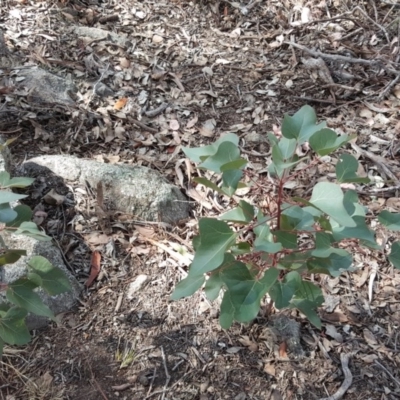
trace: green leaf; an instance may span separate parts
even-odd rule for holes
[[[307,251],[301,252],[293,252],[284,256],[284,257],[279,260],[279,265],[285,269],[295,270],[300,271],[305,269],[307,260],[311,257],[311,250]]]
[[[280,242],[283,248],[288,249],[296,249],[298,248],[297,239],[297,234],[295,233],[284,231],[274,231],[273,233],[276,237],[277,238],[277,242]]]
[[[25,319],[27,314],[26,310],[16,307],[11,307],[8,311],[4,317],[0,318],[0,337],[2,341],[10,345],[24,345],[30,341],[31,337],[25,323]]]
[[[233,133],[229,133],[219,138],[215,143],[209,145],[196,148],[192,148],[184,147],[182,149],[186,156],[195,163],[199,163],[203,161],[207,157],[213,155],[217,152],[219,145],[224,142],[231,142],[237,146],[239,142],[239,139],[237,135]]]
[[[276,281],[279,274],[278,270],[274,268],[268,269],[260,280],[255,279],[244,263],[236,261],[228,268],[221,269],[220,275],[223,282],[227,289],[226,290],[221,305],[221,313],[220,320],[221,326],[225,329],[229,328],[233,320],[241,322],[248,322],[254,319],[258,314],[262,297],[266,294]]]
[[[220,169],[222,171],[220,172],[225,172],[233,170],[239,170],[244,168],[247,164],[247,160],[243,158],[238,158],[240,159],[234,159],[234,160],[222,165]]]
[[[284,137],[282,138],[281,138],[278,144],[278,146],[281,152],[282,157],[284,162],[291,160],[295,152],[297,146],[297,142],[296,139],[288,139]]]
[[[0,204],[0,222],[5,223],[9,223],[15,219],[16,219],[17,215],[17,212],[12,209],[9,204],[10,203],[3,203],[5,204]]]
[[[343,192],[339,186],[335,184],[327,182],[320,182],[315,185],[312,194],[310,201],[311,204],[328,215],[340,224],[349,227],[355,227],[356,224],[347,212],[343,204],[344,195]]]
[[[305,105],[297,112],[293,116],[285,115],[282,126],[282,134],[285,138],[292,139],[297,139],[298,144],[302,144],[307,141],[316,132],[326,127],[326,123],[324,122],[317,125],[316,122],[316,115],[314,109],[307,105]]]
[[[227,223],[215,219],[207,218],[202,218],[199,222],[200,243],[196,252],[192,263],[190,269],[193,275],[200,275],[218,268],[222,263],[224,259],[224,255],[228,248],[234,244],[237,236],[237,234],[231,230]]]
[[[324,300],[323,294],[321,288],[311,282],[306,281],[302,280],[301,276],[295,272],[291,275],[290,279],[298,283],[298,288],[295,294],[295,299],[303,299],[308,300],[314,304],[315,308],[320,306],[323,304]]]
[[[22,188],[26,187],[30,185],[34,182],[35,179],[26,177],[15,177],[11,179],[10,180],[10,175],[7,171],[3,171],[1,172],[0,173],[0,187],[3,188]]]
[[[171,300],[178,300],[182,298],[190,296],[196,292],[204,283],[205,279],[204,275],[191,276],[189,275],[179,282],[176,286],[173,292],[170,297]]]
[[[213,301],[217,299],[222,289],[223,283],[221,279],[220,272],[220,270],[213,272],[209,278],[206,282],[204,289],[206,296],[209,301]]]
[[[243,172],[240,170],[230,170],[228,171],[224,171],[222,175],[222,179],[223,183],[222,189],[227,196],[231,197],[233,193],[234,194],[238,187],[240,182],[239,182],[243,175]]]
[[[30,273],[28,275],[28,279],[32,281],[37,285],[42,287],[49,295],[54,296],[71,290],[71,285],[67,277],[64,272],[60,269],[55,267],[45,258],[41,256],[34,256],[29,260],[28,267],[30,269]]]
[[[330,233],[322,232],[316,232],[315,235],[315,243],[316,251],[324,251],[329,248],[330,248],[331,244],[335,242],[334,238],[333,237]],[[314,254],[315,256],[314,252],[311,254]]]
[[[22,199],[28,197],[25,195],[17,194],[10,191],[2,190],[0,190],[0,204],[9,203]]]
[[[294,307],[300,310],[307,318],[316,328],[321,329],[322,324],[320,319],[318,315],[315,310],[315,304],[312,302],[308,300],[300,299],[296,299],[296,298],[292,300],[292,307]]]
[[[338,182],[345,183],[369,183],[370,179],[366,177],[364,178],[357,176],[358,166],[358,162],[352,155],[346,154],[341,154],[336,165],[336,175]]]
[[[23,234],[38,240],[43,241],[51,241],[52,239],[51,237],[47,236],[44,232],[40,231],[35,223],[31,222],[23,222],[18,228],[15,232],[15,234]]]
[[[236,244],[231,247],[231,253],[235,255],[238,255],[247,254],[251,252],[251,247],[249,243],[247,242],[241,242]]]
[[[280,228],[285,231],[306,230],[314,230],[314,220],[313,215],[306,211],[302,208],[298,206],[292,206],[284,210],[281,215],[281,221]]]
[[[253,220],[255,211],[253,206],[242,199],[239,203],[239,206],[223,214],[218,218],[221,220],[242,223],[248,223]]]
[[[7,264],[12,264],[19,260],[21,256],[26,256],[26,250],[8,249],[1,254],[0,255],[0,266],[9,265]]]
[[[227,168],[227,164],[231,163],[232,161],[236,161],[241,160],[240,155],[240,151],[237,145],[236,145],[231,142],[224,142],[220,144],[216,153],[206,158],[203,162],[199,164],[199,167],[219,173],[225,171],[221,167]]]
[[[8,285],[8,289],[6,292],[6,296],[9,301],[14,304],[24,309],[37,315],[45,316],[54,319],[54,316],[52,312],[43,302],[37,293],[34,292],[34,290],[37,286],[35,283],[25,278],[21,278]]]
[[[292,298],[296,290],[296,286],[292,282],[288,282],[282,281],[284,282],[276,282],[272,287],[269,292],[270,297],[274,301],[276,309],[280,309],[288,307]]]
[[[400,213],[392,213],[386,210],[384,210],[378,215],[378,219],[381,224],[385,226],[389,229],[395,231],[399,231],[400,229]]]
[[[331,248],[320,250],[312,250],[312,256],[307,262],[307,267],[310,273],[323,273],[331,275],[332,277],[336,277],[340,276],[343,271],[347,271],[352,270],[352,257],[350,253],[343,249],[329,247]]]
[[[30,221],[32,217],[32,212],[29,206],[25,205],[18,205],[13,209],[17,214],[16,218],[6,224],[7,227],[14,227],[12,228],[18,227],[22,224],[21,223]]]
[[[340,225],[333,220],[331,226],[332,234],[336,242],[339,242],[344,239],[348,238],[352,239],[355,238],[363,241],[364,244],[370,247],[377,249],[382,248],[376,242],[375,237],[375,233],[373,230],[369,229],[365,221],[365,217],[356,215],[352,217],[356,224],[356,227],[344,227]]]
[[[282,244],[278,242],[270,241],[266,239],[255,238],[257,239],[254,242],[254,249],[257,251],[262,251],[267,253],[274,254],[282,250],[283,248]]]
[[[268,132],[267,135],[268,140],[271,147],[271,149],[274,145],[278,145],[279,141],[278,137],[273,134],[272,132]]]
[[[400,243],[398,242],[394,242],[391,247],[391,251],[389,256],[388,257],[389,260],[393,265],[396,269],[400,269]]]
[[[324,128],[314,133],[309,139],[309,143],[311,147],[318,155],[323,156],[327,155],[331,153],[346,143],[352,138],[347,135],[338,136],[336,132],[328,128]]]

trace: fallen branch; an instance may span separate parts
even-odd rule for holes
[[[393,69],[383,65],[384,60],[368,60],[360,58],[349,57],[340,55],[334,55],[320,52],[320,51],[311,50],[304,46],[290,41],[285,41],[284,43],[292,46],[301,50],[305,51],[309,54],[315,57],[319,57],[333,61],[365,65],[374,66],[379,66],[387,72],[393,75],[398,76],[400,75],[400,70]]]
[[[342,398],[346,392],[350,387],[351,386],[353,377],[349,368],[348,365],[350,357],[351,354],[346,354],[342,353],[340,356],[343,373],[345,378],[342,384],[336,393],[326,398],[322,398],[319,400],[338,400]]]

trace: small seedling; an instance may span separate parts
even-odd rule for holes
[[[295,308],[302,312],[317,329],[322,325],[316,309],[325,301],[320,287],[309,279],[310,275],[325,274],[336,277],[345,271],[353,271],[352,253],[358,250],[354,243],[383,252],[366,220],[367,209],[359,201],[357,193],[354,189],[345,189],[355,184],[369,184],[369,178],[357,176],[358,162],[351,154],[343,153],[337,157],[335,181],[324,179],[313,185],[311,194],[304,197],[290,197],[286,188],[290,182],[294,182],[300,172],[324,163],[320,158],[335,152],[354,138],[347,135],[340,135],[328,128],[324,122],[317,124],[315,111],[310,106],[304,106],[293,116],[284,115],[280,138],[269,132],[268,137],[271,148],[271,161],[268,167],[268,175],[274,186],[274,208],[266,213],[262,207],[240,199],[234,208],[216,218],[202,218],[199,222],[199,234],[192,239],[195,254],[187,277],[178,283],[171,297],[174,301],[189,296],[203,288],[208,299],[213,302],[222,294],[220,309],[220,325],[227,330],[234,321],[246,323],[254,319],[259,312],[261,300],[267,293],[277,309]],[[220,180],[219,184],[203,177],[194,178],[196,182],[232,199],[237,190],[245,186],[241,181],[244,176],[247,161],[240,156],[239,139],[235,134],[229,133],[210,145],[197,148],[184,148],[185,155],[202,169],[214,172]],[[379,222],[390,230],[400,231],[400,214],[383,211],[378,216]],[[400,242],[393,242],[388,258],[395,268],[400,269]],[[303,158],[297,155],[302,147],[309,149]]]

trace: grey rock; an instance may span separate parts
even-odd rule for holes
[[[41,242],[29,237],[22,235],[9,234],[3,231],[2,236],[9,248],[16,249],[23,249],[27,251],[27,255],[22,257],[16,262],[0,268],[0,282],[9,284],[26,275],[28,271],[27,264],[32,257],[39,255],[45,257],[52,265],[61,269],[67,276],[71,284],[72,290],[56,296],[51,296],[46,293],[41,288],[36,289],[43,302],[52,310],[55,315],[71,310],[76,303],[81,291],[81,286],[66,267],[59,249],[50,242]],[[47,326],[49,319],[46,317],[30,314],[27,318],[26,322],[29,330],[41,328]]]
[[[34,177],[40,175],[40,168],[46,168],[67,181],[77,181],[83,184],[87,181],[93,188],[97,187],[98,182],[102,182],[105,200],[111,210],[124,212],[144,221],[158,221],[173,224],[189,216],[189,204],[186,198],[178,188],[171,184],[157,172],[146,167],[138,166],[104,164],[96,161],[80,159],[70,156],[52,155],[33,158],[24,163],[18,171],[18,175]]]
[[[71,96],[77,92],[77,89],[72,82],[70,82],[63,78],[48,72],[39,68],[32,68],[28,69],[20,70],[19,77],[25,77],[18,85],[25,87],[29,92],[29,96],[32,101],[40,103],[47,103],[71,106],[75,104],[75,103]]]
[[[93,27],[79,26],[72,27],[72,32],[81,37],[87,37],[96,41],[107,40],[119,45],[128,47],[132,44],[122,35],[119,35],[113,32]]]

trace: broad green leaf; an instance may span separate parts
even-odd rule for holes
[[[200,275],[218,268],[223,262],[225,253],[235,242],[237,234],[231,230],[227,223],[216,219],[206,218],[202,218],[199,222],[200,243],[196,252],[190,268],[192,275]]]
[[[347,212],[343,204],[344,195],[343,192],[339,186],[335,184],[327,182],[320,182],[315,185],[312,194],[310,201],[311,204],[328,215],[340,224],[347,227],[355,227],[356,224]]]
[[[10,207],[9,203],[3,203],[5,204],[0,204],[0,222],[3,223],[9,223],[14,220],[16,219],[17,215],[18,215],[16,211],[15,211]]]
[[[315,244],[316,250],[311,254],[315,255],[315,251],[319,251],[324,250],[330,248],[331,244],[335,242],[335,241],[333,237],[330,233],[322,232],[316,232],[315,235]]]
[[[217,271],[213,272],[209,278],[206,282],[204,289],[206,296],[209,301],[213,301],[217,299],[219,295],[223,285],[223,283],[220,276],[220,269]]]
[[[370,179],[366,177],[362,178],[357,175],[358,167],[358,162],[352,155],[346,154],[341,154],[336,165],[336,175],[338,182],[345,183],[369,183]]]
[[[278,144],[279,142],[279,140],[277,136],[275,136],[272,132],[268,132],[270,133],[267,133],[267,137],[270,145],[272,149],[273,146]]]
[[[277,242],[281,243],[282,247],[286,249],[296,249],[298,248],[297,239],[297,234],[295,233],[290,232],[286,231],[273,231],[273,233],[276,237],[277,238]]]
[[[210,156],[201,163],[200,162],[199,167],[219,173],[225,172],[220,168],[231,162],[240,160],[240,151],[237,145],[236,145],[231,142],[224,142],[219,145],[217,152],[213,155]]]
[[[277,282],[273,285],[269,291],[269,295],[274,302],[277,309],[280,309],[288,307],[292,298],[296,290],[296,286],[289,282],[281,281],[283,282]]]
[[[15,234],[23,234],[38,240],[43,241],[51,241],[52,239],[51,237],[47,236],[44,232],[39,230],[36,224],[32,222],[23,222],[18,228],[15,232]]]
[[[330,248],[322,250],[316,250],[312,251],[312,256],[307,262],[307,267],[310,273],[322,273],[329,274],[333,277],[339,277],[343,271],[347,271],[351,270],[352,262],[352,257],[350,253],[343,249],[334,248],[330,247]]]
[[[7,264],[12,264],[19,260],[21,256],[25,256],[26,254],[26,250],[11,249],[7,249],[1,254],[0,255],[0,266],[9,265]]]
[[[280,228],[285,231],[306,230],[314,230],[314,220],[313,215],[298,206],[293,206],[286,209],[282,212],[281,217],[281,221]]]
[[[267,239],[272,241],[273,240],[273,236],[270,232],[270,228],[268,222],[270,219],[269,217],[265,216],[260,212],[258,212],[257,217],[257,224],[254,228],[253,230],[258,239]]]
[[[226,193],[219,187],[214,183],[207,179],[202,177],[197,177],[192,180],[195,181],[195,182],[203,185],[206,187],[210,188],[215,191],[222,195],[226,195]]]
[[[21,223],[30,221],[32,217],[32,212],[29,206],[24,205],[20,204],[21,205],[18,205],[13,209],[17,214],[16,218],[6,224],[7,227],[14,227],[12,228],[18,227],[22,224]]]
[[[197,290],[201,288],[205,280],[204,275],[192,276],[189,275],[178,283],[170,297],[171,300],[176,300],[193,295]]]
[[[26,177],[15,177],[10,179],[10,175],[7,171],[4,171],[0,172],[0,187],[3,188],[22,188],[26,187],[30,185],[34,182],[35,179]]]
[[[18,307],[11,307],[6,314],[6,315],[0,318],[0,337],[2,341],[10,345],[24,345],[30,341],[31,337],[25,323],[25,319],[28,311]]]
[[[297,143],[296,139],[288,139],[284,137],[279,140],[278,146],[280,150],[284,162],[291,160],[291,159],[294,154],[296,149]]]
[[[321,329],[322,324],[320,319],[315,309],[316,308],[313,302],[306,300],[294,298],[291,303],[292,307],[296,308],[302,312],[307,318],[316,328]]]
[[[34,292],[34,290],[37,286],[35,283],[25,278],[21,278],[8,285],[8,289],[6,293],[6,297],[10,302],[35,314],[48,317],[54,320],[54,316],[52,312],[43,302],[37,293]]]
[[[296,277],[291,277],[299,283],[298,288],[296,292],[294,297],[297,299],[303,299],[312,302],[315,308],[320,306],[323,304],[324,300],[323,294],[321,288],[311,282],[302,280],[300,275],[298,273]]]
[[[22,199],[28,197],[25,195],[23,195],[11,192],[11,191],[4,190],[0,190],[0,204],[9,203]]]
[[[231,247],[231,253],[234,255],[238,255],[247,254],[251,252],[251,247],[249,243],[247,242],[241,242],[236,244]]]
[[[237,189],[240,182],[239,182],[243,175],[243,172],[240,170],[231,170],[227,171],[224,171],[222,175],[223,186],[222,189],[226,195],[231,196],[234,194]]]
[[[226,289],[221,306],[221,319],[220,317],[221,326],[226,329],[230,326],[226,324],[235,320],[242,322],[248,322],[254,319],[258,314],[262,297],[267,293],[276,281],[279,271],[274,268],[268,269],[260,280],[255,279],[244,263],[236,261],[228,268],[221,269],[220,275]]]
[[[398,242],[394,242],[391,247],[391,251],[389,256],[388,257],[389,260],[393,265],[396,269],[400,269],[400,243]]]
[[[223,296],[223,297],[220,308],[220,319],[219,317],[220,324],[223,329],[229,329],[233,322],[234,321],[235,311],[234,305],[232,300],[231,299],[231,295],[229,292],[225,292]]]
[[[285,269],[295,270],[300,271],[304,269],[305,269],[307,260],[311,257],[311,250],[307,251],[301,252],[293,252],[284,256],[284,257],[279,260],[279,264]]]
[[[400,213],[392,213],[386,210],[384,210],[378,215],[378,219],[381,224],[385,226],[389,229],[395,231],[399,231],[400,229]]]
[[[307,141],[316,132],[326,127],[326,123],[324,122],[317,125],[316,122],[316,115],[314,109],[307,105],[305,105],[291,117],[292,116],[286,115],[284,117],[282,127],[282,134],[285,138],[292,139],[297,139],[298,144],[302,144]]]
[[[323,156],[327,155],[331,153],[336,150],[352,138],[347,135],[339,135],[331,129],[325,128],[314,133],[309,139],[309,143],[311,147],[318,155]]]
[[[257,238],[254,242],[254,249],[257,251],[262,251],[267,253],[274,254],[282,250],[283,248],[282,244],[278,242],[270,241],[266,239]]]
[[[207,157],[213,155],[217,152],[219,145],[224,142],[231,142],[237,146],[239,142],[239,139],[237,135],[233,133],[229,133],[219,138],[215,143],[209,145],[196,148],[183,147],[182,149],[186,156],[195,163],[199,163],[203,161]]]
[[[321,217],[317,218],[317,221],[322,229],[329,232],[332,232],[332,227],[329,219],[324,216],[319,216]]]
[[[234,159],[234,160],[222,165],[220,168],[221,172],[226,172],[232,170],[240,170],[244,168],[247,164],[248,163],[246,159],[242,158],[238,158],[240,159]]]
[[[239,201],[239,206],[223,214],[218,218],[221,220],[241,223],[248,223],[252,221],[254,217],[254,207],[250,204],[243,200]]]
[[[370,247],[377,249],[382,248],[376,242],[375,237],[375,233],[373,230],[369,229],[365,221],[365,217],[356,215],[352,217],[356,224],[356,227],[344,227],[332,220],[332,234],[336,242],[339,242],[347,238],[355,238],[363,241],[364,244]]]
[[[71,285],[67,277],[64,272],[60,269],[55,267],[45,258],[41,256],[34,256],[29,260],[28,265],[30,271],[28,275],[28,279],[32,281],[36,284],[42,287],[49,295],[54,296],[71,290]]]

